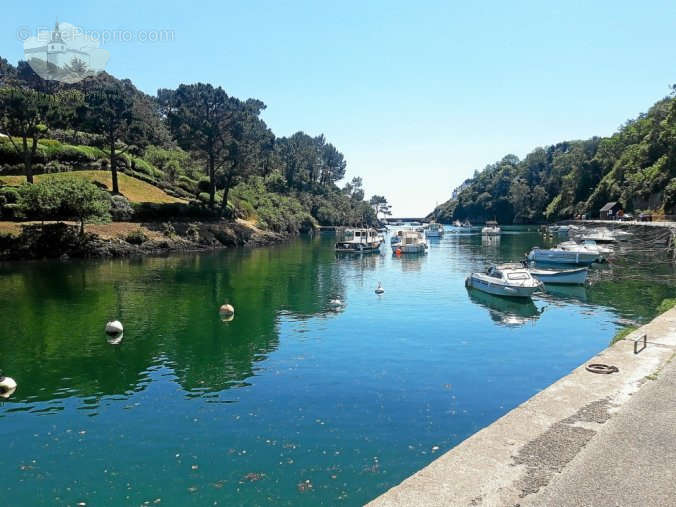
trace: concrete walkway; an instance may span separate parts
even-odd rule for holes
[[[518,505],[557,506],[676,505],[676,307],[606,350],[490,425],[469,438],[412,476],[374,500],[370,506],[514,506]],[[591,374],[584,367],[590,363],[603,363],[618,366],[619,372],[608,375]],[[635,355],[633,340],[645,333],[648,338],[647,348]]]
[[[540,492],[527,498],[521,505],[546,506],[661,506],[676,505],[676,360],[672,360],[663,370],[649,380],[604,426],[582,451],[568,464],[560,475],[553,477],[550,483]]]

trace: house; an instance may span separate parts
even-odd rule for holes
[[[600,219],[605,220],[611,220],[616,218],[617,214],[623,207],[617,202],[609,202],[600,209]]]

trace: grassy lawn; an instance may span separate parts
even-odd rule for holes
[[[169,195],[159,188],[140,180],[119,172],[118,175],[118,181],[121,193],[128,199],[133,202],[171,203],[178,202],[187,202]],[[78,171],[63,173],[54,173],[53,176],[60,177],[68,175],[74,175],[85,178],[90,181],[95,181],[107,186],[108,190],[112,190],[112,174],[108,171],[100,171],[92,170],[90,171]],[[9,185],[17,186],[25,182],[25,176],[0,176],[0,182]],[[37,175],[35,178],[36,182],[49,175]]]

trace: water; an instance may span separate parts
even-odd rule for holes
[[[621,320],[648,320],[663,297],[675,297],[673,266],[655,261],[635,265],[629,259],[594,271],[592,288],[565,288],[523,304],[465,290],[463,279],[470,270],[483,269],[487,261],[516,260],[533,245],[544,242],[534,230],[512,229],[496,244],[483,244],[479,235],[448,234],[441,241],[433,239],[427,256],[395,258],[388,254],[362,257],[335,257],[330,236],[299,240],[269,248],[132,260],[93,262],[7,264],[0,266],[0,367],[20,383],[16,393],[0,406],[2,496],[13,505],[135,505],[160,501],[162,505],[362,504],[380,494],[556,380],[608,345]],[[109,345],[103,333],[104,322],[118,317],[126,327],[121,344]],[[221,322],[217,310],[225,301],[234,304],[237,313],[231,322]],[[379,280],[387,291],[382,297],[373,294]],[[329,301],[338,297],[345,305],[336,310]]]

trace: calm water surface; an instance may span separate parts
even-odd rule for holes
[[[592,287],[564,288],[534,298],[533,303],[516,303],[465,290],[463,279],[470,270],[484,269],[488,262],[519,259],[532,245],[545,243],[535,230],[513,228],[496,244],[483,244],[480,235],[451,234],[432,242],[428,255],[397,258],[387,254],[362,257],[335,257],[330,236],[300,240],[270,248],[156,258],[94,262],[4,264],[0,268],[0,367],[20,384],[12,399],[0,404],[1,494],[7,505],[139,505],[145,502],[167,505],[361,504],[373,498],[570,371],[606,346],[623,320],[647,321],[662,298],[675,296],[673,266],[639,253],[594,271]],[[120,345],[110,345],[102,332],[105,321],[119,317],[126,329]],[[230,322],[222,322],[216,309],[226,301],[236,306],[236,317]],[[379,280],[387,291],[382,297],[373,294]],[[329,302],[336,297],[345,303],[337,310]]]

